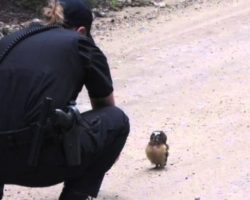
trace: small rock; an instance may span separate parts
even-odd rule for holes
[[[5,36],[6,35],[9,33],[10,26],[9,25],[5,25],[2,30],[2,32]]]
[[[163,2],[153,2],[153,5],[160,8],[164,8],[168,6],[167,5],[166,3],[162,1]]]
[[[107,13],[103,11],[97,9],[93,9],[92,11],[95,17],[106,17],[107,15]]]

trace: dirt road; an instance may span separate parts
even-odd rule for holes
[[[158,17],[150,22],[142,21],[132,26],[123,26],[111,32],[104,39],[96,38],[109,59],[116,89],[115,95],[118,103],[130,116],[131,124],[131,135],[119,161],[107,175],[98,199],[116,200],[250,200],[250,84],[250,5],[248,0],[242,0],[234,1],[228,0],[219,4],[213,3],[200,4],[165,15],[163,10]],[[167,168],[159,171],[152,170],[152,166],[146,158],[144,151],[151,132],[159,129],[166,130],[171,151]],[[8,186],[5,199],[10,200],[16,199],[55,200],[61,188],[60,184],[59,186],[42,189],[31,189]],[[83,94],[79,102],[82,110],[89,108]]]

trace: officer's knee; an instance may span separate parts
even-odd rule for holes
[[[128,135],[130,131],[130,125],[128,116],[123,112],[124,122],[124,134]]]
[[[106,108],[108,109],[108,113],[107,113],[110,118],[112,118],[113,123],[115,123],[115,126],[119,129],[120,129],[122,134],[127,135],[129,134],[130,128],[129,118],[128,117],[123,110],[122,111],[119,107],[113,106],[111,107]]]
[[[126,135],[128,135],[130,131],[130,126],[129,119],[125,112],[119,108],[117,107],[114,108],[118,111],[116,112],[119,112],[121,114],[122,124],[122,128],[121,126],[122,130],[122,133]]]

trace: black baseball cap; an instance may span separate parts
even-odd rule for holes
[[[93,18],[91,7],[91,6],[88,0],[59,0],[59,1],[63,7],[64,11],[65,22],[64,22],[66,27],[78,27],[83,26],[86,28],[87,36],[91,37],[92,38],[90,33],[92,24]]]

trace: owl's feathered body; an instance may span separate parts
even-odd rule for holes
[[[156,167],[161,167],[161,168],[165,166],[167,162],[168,154],[168,149],[169,149],[168,145],[164,144],[160,145],[147,145],[146,152],[147,157],[151,162],[151,163],[156,165]]]
[[[167,138],[166,134],[162,131],[156,131],[152,133],[150,137],[150,140],[146,148],[146,153],[147,157],[151,162],[151,163],[156,165],[156,168],[162,168],[166,166],[167,161],[169,153],[169,147],[167,143],[166,144]]]

